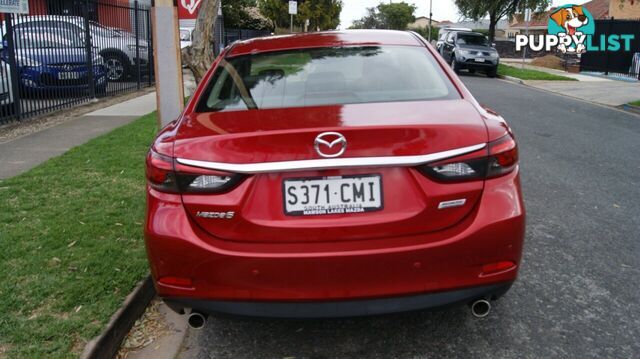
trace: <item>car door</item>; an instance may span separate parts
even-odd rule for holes
[[[452,32],[447,35],[443,44],[443,51],[442,53],[445,60],[450,61],[451,61],[453,54],[455,46],[455,32]]]

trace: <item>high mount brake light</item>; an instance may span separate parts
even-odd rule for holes
[[[518,160],[518,152],[517,145],[514,139],[511,135],[505,135],[499,139],[489,143],[488,149],[482,156],[476,157],[463,156],[465,159],[449,159],[445,161],[429,164],[418,167],[421,172],[437,180],[448,182],[455,182],[485,179],[497,177],[504,175],[512,171],[516,167]]]
[[[176,163],[172,157],[160,154],[151,149],[148,154],[146,164],[146,174],[150,186],[158,191],[170,193],[219,193],[227,191],[233,188],[243,180],[246,176],[239,174],[234,174],[208,170],[181,165]]]

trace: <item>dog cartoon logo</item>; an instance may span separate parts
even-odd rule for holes
[[[558,8],[550,14],[548,29],[549,34],[553,34],[559,36],[559,44],[557,48],[563,53],[574,53],[581,54],[587,51],[585,43],[586,35],[592,35],[595,31],[594,22],[592,16],[585,7],[578,5],[566,5]]]

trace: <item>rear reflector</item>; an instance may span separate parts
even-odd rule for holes
[[[500,262],[487,264],[482,266],[482,275],[487,275],[505,271],[515,267],[516,265],[514,262],[510,261],[502,261]]]
[[[158,281],[159,283],[172,286],[179,287],[192,288],[193,286],[192,280],[189,278],[177,277],[173,277],[170,276],[166,277],[161,277]]]

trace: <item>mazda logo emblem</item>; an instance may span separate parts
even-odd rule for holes
[[[325,132],[318,135],[315,139],[314,143],[314,147],[317,153],[321,156],[327,158],[332,158],[340,156],[345,152],[347,145],[347,141],[345,137],[341,134],[337,132]]]

